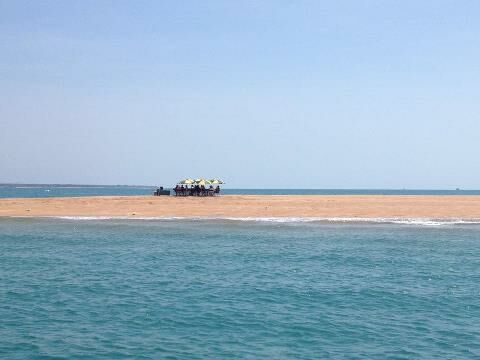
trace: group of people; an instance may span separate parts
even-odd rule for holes
[[[209,188],[207,188],[203,185],[193,185],[189,188],[188,185],[176,185],[174,189],[173,189],[175,193],[175,196],[211,196],[218,195],[220,192],[220,188],[218,185],[214,188],[211,184]]]

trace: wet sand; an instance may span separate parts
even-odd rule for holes
[[[196,216],[213,217],[318,217],[403,218],[447,218],[480,219],[480,196],[428,196],[334,195],[226,195],[218,197],[194,197],[114,196],[51,198],[20,198],[0,199],[0,216],[121,216],[144,217],[167,217],[171,216],[188,217]]]

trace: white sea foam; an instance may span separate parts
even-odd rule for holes
[[[257,217],[247,217],[243,218],[225,218],[226,220],[239,221],[271,222],[282,223],[312,222],[335,223],[359,223],[392,224],[408,225],[429,226],[442,226],[451,225],[474,224],[480,224],[480,219],[463,219],[451,218],[445,219],[423,218],[387,218],[379,217],[375,218],[349,217],[271,217],[267,218]]]
[[[126,216],[44,216],[47,218],[54,218],[68,220],[84,220],[86,221],[91,220],[190,220],[203,219],[205,218],[185,217],[148,217]]]
[[[425,218],[391,218],[379,217],[375,218],[359,217],[207,217],[203,217],[199,216],[195,217],[182,217],[178,216],[164,217],[125,216],[49,216],[46,218],[54,218],[66,220],[83,221],[121,220],[167,221],[219,221],[242,222],[271,223],[334,223],[357,224],[391,224],[421,226],[430,226],[469,225],[480,224],[480,219],[469,219],[449,218],[445,219]]]

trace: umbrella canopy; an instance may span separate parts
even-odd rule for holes
[[[195,183],[195,181],[193,179],[189,178],[187,179],[181,180],[178,184],[186,185],[190,185]]]
[[[208,180],[204,179],[196,179],[195,181],[195,185],[201,185],[199,186],[203,185],[204,186],[209,185],[212,183]]]
[[[219,184],[224,184],[224,182],[222,180],[218,179],[214,178],[216,179],[211,179],[210,182],[212,184],[218,185]]]

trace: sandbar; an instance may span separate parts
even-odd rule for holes
[[[480,196],[412,195],[224,195],[215,197],[132,196],[55,197],[47,198],[16,198],[0,199],[0,216],[27,216],[31,217],[52,216],[170,217],[305,217],[386,218],[437,218],[480,219]]]

